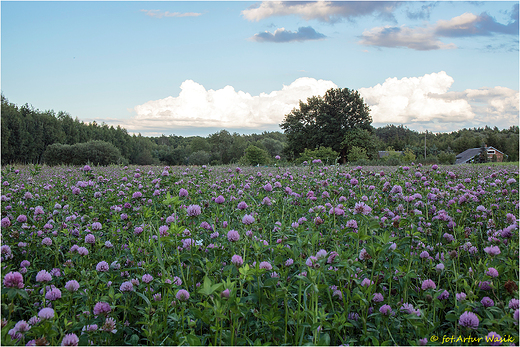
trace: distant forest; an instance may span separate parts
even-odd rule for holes
[[[195,136],[189,137],[175,136],[145,137],[140,135],[129,135],[126,129],[93,122],[88,124],[73,118],[66,112],[40,111],[27,104],[19,107],[11,103],[2,95],[1,100],[1,164],[41,164],[50,162],[50,153],[63,153],[58,150],[89,148],[85,143],[104,143],[112,148],[120,163],[143,165],[155,164],[172,165],[194,165],[209,164],[213,165],[243,163],[247,153],[252,147],[266,154],[271,161],[277,156],[286,161],[298,160],[285,152],[286,138],[282,132],[264,132],[260,134],[242,135],[222,130],[206,137]],[[368,159],[377,160],[377,151],[387,150],[413,152],[417,161],[435,162],[440,154],[457,154],[469,148],[481,147],[485,145],[492,146],[508,155],[506,161],[518,161],[519,151],[519,126],[513,126],[508,129],[500,130],[496,127],[464,129],[448,133],[421,133],[402,126],[388,125],[384,127],[372,129],[373,150]],[[426,159],[425,156],[425,137],[426,139]]]

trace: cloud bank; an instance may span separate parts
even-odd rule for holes
[[[242,91],[236,91],[231,85],[217,90],[207,90],[201,85],[191,80],[184,81],[181,85],[181,91],[178,97],[170,97],[145,103],[134,108],[137,115],[128,127],[132,130],[144,126],[152,128],[197,127],[242,128],[260,128],[280,123],[285,115],[299,105],[299,101],[315,95],[323,95],[328,89],[337,87],[333,82],[304,77],[296,80],[291,84],[268,94],[262,93],[256,97]]]
[[[395,21],[393,14],[394,9],[401,3],[397,2],[370,1],[348,1],[344,2],[328,1],[307,2],[285,1],[263,1],[262,3],[253,5],[248,9],[242,11],[242,15],[249,21],[257,21],[274,16],[298,15],[305,20],[311,20],[315,19],[324,22],[336,22],[344,18],[350,20],[360,16],[371,15],[376,15],[383,19]]]
[[[445,72],[441,71],[418,77],[388,78],[382,83],[372,87],[358,89],[359,93],[370,108],[374,126],[379,127],[388,124],[403,124],[416,130],[451,131],[466,127],[476,127],[488,125],[506,128],[519,122],[519,92],[505,87],[484,87],[477,89],[467,89],[461,92],[449,91],[455,80]],[[286,114],[299,105],[300,100],[305,102],[308,97],[324,94],[328,89],[338,87],[331,81],[302,77],[278,90],[254,96],[242,91],[236,91],[231,85],[217,90],[207,90],[201,85],[191,80],[183,81],[179,96],[150,101],[133,108],[137,116],[123,125],[131,132],[149,133],[154,132],[173,133],[180,129],[190,128],[199,133],[204,129],[242,129],[248,131],[276,130]]]
[[[310,27],[300,27],[297,32],[293,32],[282,28],[276,29],[274,33],[266,31],[262,33],[255,34],[250,40],[258,42],[273,42],[280,43],[291,42],[296,41],[301,42],[309,40],[318,40],[326,38],[326,36],[320,33],[316,32],[313,28],[309,26]]]
[[[155,10],[147,10],[143,9],[139,11],[146,13],[145,14],[148,16],[156,18],[171,17],[196,17],[201,15],[203,13],[198,13],[190,12],[184,13],[174,12]]]
[[[360,88],[359,92],[371,109],[370,113],[376,126],[388,124],[405,124],[414,128],[423,128],[431,123],[436,125],[439,130],[453,130],[463,127],[476,127],[486,125],[505,127],[518,124],[519,112],[519,92],[503,87],[468,89],[463,92],[449,92],[449,89],[454,82],[453,78],[442,71],[438,73],[427,74],[421,77],[401,78],[387,78],[384,83],[368,88]]]
[[[491,36],[495,34],[516,35],[517,37],[519,32],[518,15],[518,4],[515,4],[510,14],[511,21],[508,25],[499,23],[493,18],[486,13],[478,15],[470,13],[466,13],[448,20],[440,20],[434,25],[423,27],[389,26],[377,27],[364,31],[361,37],[360,44],[365,45],[381,47],[404,47],[417,50],[425,50],[452,49],[457,47],[452,43],[446,44],[440,41],[440,38],[451,38],[477,36]]]

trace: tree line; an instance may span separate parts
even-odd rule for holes
[[[329,162],[352,163],[394,164],[412,160],[430,162],[452,162],[456,154],[470,148],[480,147],[484,144],[492,146],[508,155],[507,160],[518,161],[518,145],[519,129],[516,125],[502,131],[495,127],[464,129],[449,133],[421,133],[400,125],[390,125],[379,128],[372,127],[368,109],[355,91],[337,89],[329,91],[324,97],[313,97],[286,116],[281,126],[284,132],[264,132],[260,134],[243,135],[222,130],[204,137],[197,136],[185,137],[175,135],[154,137],[131,135],[121,126],[114,127],[94,122],[88,124],[73,118],[66,112],[40,111],[27,104],[20,107],[9,102],[2,93],[1,102],[1,164],[64,164],[79,165],[87,163],[105,165],[112,163],[146,165],[154,164],[173,165],[219,165],[223,164],[260,165],[268,164],[279,160],[297,163],[319,159]],[[379,158],[378,151],[386,151],[388,158]]]

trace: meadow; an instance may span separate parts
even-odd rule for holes
[[[318,161],[298,167],[170,167],[144,166],[74,167],[4,166],[1,175],[2,345],[401,345],[518,345],[519,220],[519,165],[463,165],[459,166],[415,165],[395,167],[363,167],[325,166]]]

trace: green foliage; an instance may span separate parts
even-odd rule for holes
[[[245,151],[245,157],[244,155],[245,162],[249,164],[250,165],[263,165],[268,164],[270,160],[268,152],[265,150],[253,145],[250,145]]]
[[[300,164],[306,161],[309,163],[316,159],[320,159],[323,163],[327,165],[336,163],[339,157],[339,153],[335,151],[329,147],[321,147],[315,150],[305,149],[304,151],[296,161],[296,163]]]
[[[347,156],[347,160],[350,162],[355,162],[361,160],[367,160],[368,158],[367,154],[366,149],[361,147],[355,146],[353,146],[350,150],[348,155]]]
[[[191,154],[188,159],[188,163],[191,165],[204,165],[209,164],[211,158],[211,154],[203,150],[201,150]]]
[[[410,149],[409,148],[404,151],[402,160],[407,163],[409,163],[413,162],[416,158],[414,152]]]
[[[372,119],[369,114],[369,109],[358,92],[353,90],[337,88],[328,90],[323,97],[315,96],[307,99],[307,104],[300,101],[299,108],[293,110],[285,116],[284,120],[280,126],[284,131],[287,137],[286,154],[293,159],[307,149],[322,147],[329,147],[340,154],[343,162],[345,162],[347,153],[342,143],[350,130],[356,128],[370,130]]]
[[[376,155],[376,147],[377,139],[369,130],[360,128],[355,128],[348,130],[341,144],[343,152],[345,153],[349,161],[355,161],[359,159],[368,159],[369,157],[374,158]],[[364,156],[358,157],[360,153],[359,149],[364,149]],[[359,148],[354,151],[357,151],[353,156],[349,156],[354,149],[355,148]],[[359,158],[352,160],[348,158]]]
[[[439,153],[438,158],[439,163],[442,164],[455,164],[456,159],[456,155],[453,153],[449,153],[442,151],[444,152]]]
[[[90,141],[85,143],[79,143],[71,146],[56,143],[48,146],[47,150],[44,154],[45,162],[49,165],[56,165],[60,164],[71,165],[84,165],[89,163],[106,166],[107,165],[120,163],[122,159],[120,152],[114,145],[103,141]]]

